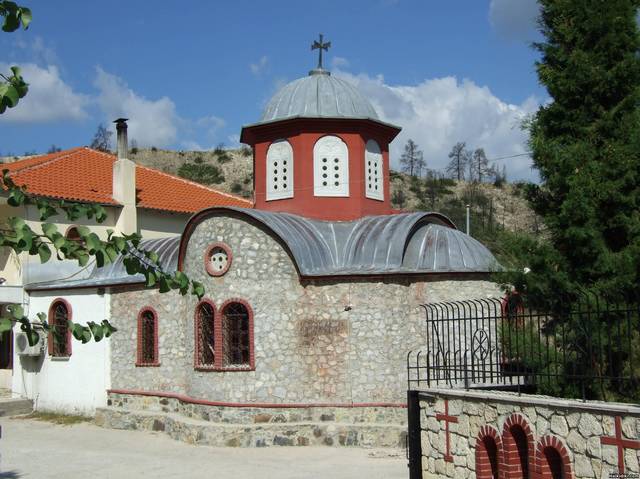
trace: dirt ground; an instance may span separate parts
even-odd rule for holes
[[[0,478],[87,478],[91,479],[112,478],[228,478],[232,479],[257,478],[266,479],[323,478],[336,479],[357,478],[378,479],[403,479],[409,476],[403,450],[317,447],[220,448],[185,444],[156,433],[102,429],[92,424],[83,423],[66,426],[31,419],[1,418],[2,434],[0,441]]]

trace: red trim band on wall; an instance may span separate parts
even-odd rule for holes
[[[176,399],[186,403],[211,406],[215,406],[245,408],[270,408],[279,409],[325,407],[348,408],[379,407],[384,407],[407,408],[406,403],[375,402],[365,403],[288,403],[281,404],[277,403],[238,403],[218,401],[212,401],[194,398],[186,395],[176,393],[138,390],[116,389],[108,389],[106,393],[146,396],[153,396]]]

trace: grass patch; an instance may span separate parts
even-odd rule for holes
[[[69,415],[60,413],[46,412],[35,412],[19,417],[21,419],[30,419],[47,422],[55,424],[69,426],[81,423],[92,422],[93,418],[87,416],[77,415]]]

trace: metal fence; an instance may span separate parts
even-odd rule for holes
[[[560,397],[630,401],[640,401],[640,303],[636,301],[612,302],[588,295],[579,295],[566,301],[557,301],[551,306],[540,306],[541,302],[525,296],[515,294],[503,299],[484,299],[422,305],[426,314],[426,344],[422,349],[409,352],[407,357],[408,389],[443,386],[461,388],[506,389],[544,394]]]

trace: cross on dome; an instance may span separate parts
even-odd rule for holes
[[[315,40],[311,46],[312,51],[316,49],[319,49],[319,54],[317,70],[323,70],[322,59],[322,54],[323,50],[327,51],[331,46],[331,42],[327,42],[323,43],[323,34],[319,34],[319,40]]]

